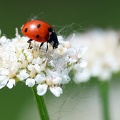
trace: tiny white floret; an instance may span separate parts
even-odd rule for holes
[[[60,87],[50,87],[50,91],[57,97],[59,97],[63,92],[62,88]]]
[[[13,79],[9,79],[8,84],[7,82],[7,86],[9,89],[13,88],[13,87],[15,84],[15,80]]]
[[[26,85],[29,87],[33,87],[35,84],[35,80],[31,78],[28,78],[26,81]]]
[[[48,85],[46,84],[41,84],[43,85],[39,84],[37,87],[37,94],[41,96],[45,94],[47,91],[47,89]]]

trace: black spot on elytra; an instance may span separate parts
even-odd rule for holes
[[[40,38],[40,36],[38,35],[36,35],[36,38]]]
[[[24,32],[26,33],[28,30],[28,28],[25,28]]]
[[[42,25],[38,24],[37,27],[38,28]]]

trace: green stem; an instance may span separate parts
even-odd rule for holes
[[[102,106],[101,104],[102,108],[103,116],[103,120],[110,120],[109,107],[109,84],[108,83],[110,82],[105,81],[107,82],[102,83],[100,86],[100,94],[101,102]]]
[[[33,92],[37,103],[38,109],[39,114],[41,119],[39,120],[50,120],[46,106],[44,99],[44,97],[42,96],[38,96],[36,91],[36,87],[33,87]]]

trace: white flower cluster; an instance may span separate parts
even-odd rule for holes
[[[58,97],[63,93],[62,86],[63,85],[69,83],[71,79],[70,79],[69,75],[70,71],[75,69],[75,70],[79,71],[79,74],[82,74],[84,68],[87,64],[87,62],[82,59],[82,55],[86,52],[86,47],[79,47],[79,49],[73,49],[71,46],[70,41],[63,41],[63,38],[60,36],[58,36],[58,41],[59,39],[60,44],[57,49],[52,49],[52,47],[50,44],[47,53],[46,50],[46,45],[45,43],[39,51],[39,47],[40,43],[33,41],[32,42],[32,49],[28,49],[29,44],[27,42],[28,38],[26,37],[20,37],[16,32],[16,37],[10,40],[3,36],[0,39],[0,52],[1,50],[0,59],[0,89],[6,86],[11,89],[16,83],[20,81],[25,82],[25,84],[29,87],[31,87],[36,86],[37,92],[37,94],[41,96],[45,94],[46,93],[48,89],[57,97]],[[80,81],[76,81],[74,82],[78,82]]]
[[[88,65],[85,70],[83,74],[81,74],[81,80],[83,81],[87,81],[91,78],[89,77],[98,77],[100,81],[101,80],[103,81],[108,80],[111,78],[113,73],[116,73],[120,71],[120,35],[119,31],[109,30],[105,30],[105,31],[98,29],[93,29],[95,30],[91,30],[84,33],[79,34],[75,34],[74,33],[73,38],[71,41],[72,47],[79,47],[81,43],[82,44],[85,45],[88,47],[88,51],[86,53],[84,58],[87,60],[88,64]],[[71,38],[71,36],[70,35],[67,39]],[[77,78],[79,76],[76,76],[76,80]]]

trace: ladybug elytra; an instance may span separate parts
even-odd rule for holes
[[[31,41],[34,40],[38,42],[41,42],[40,47],[41,49],[41,47],[45,42],[50,43],[53,47],[53,49],[57,48],[59,44],[57,36],[53,28],[54,27],[52,27],[47,23],[43,21],[39,20],[33,20],[29,21],[23,25],[22,30],[22,34],[28,37],[29,38],[31,38],[27,41],[29,44],[29,48],[31,48]],[[48,44],[47,46],[47,51],[48,49]]]

